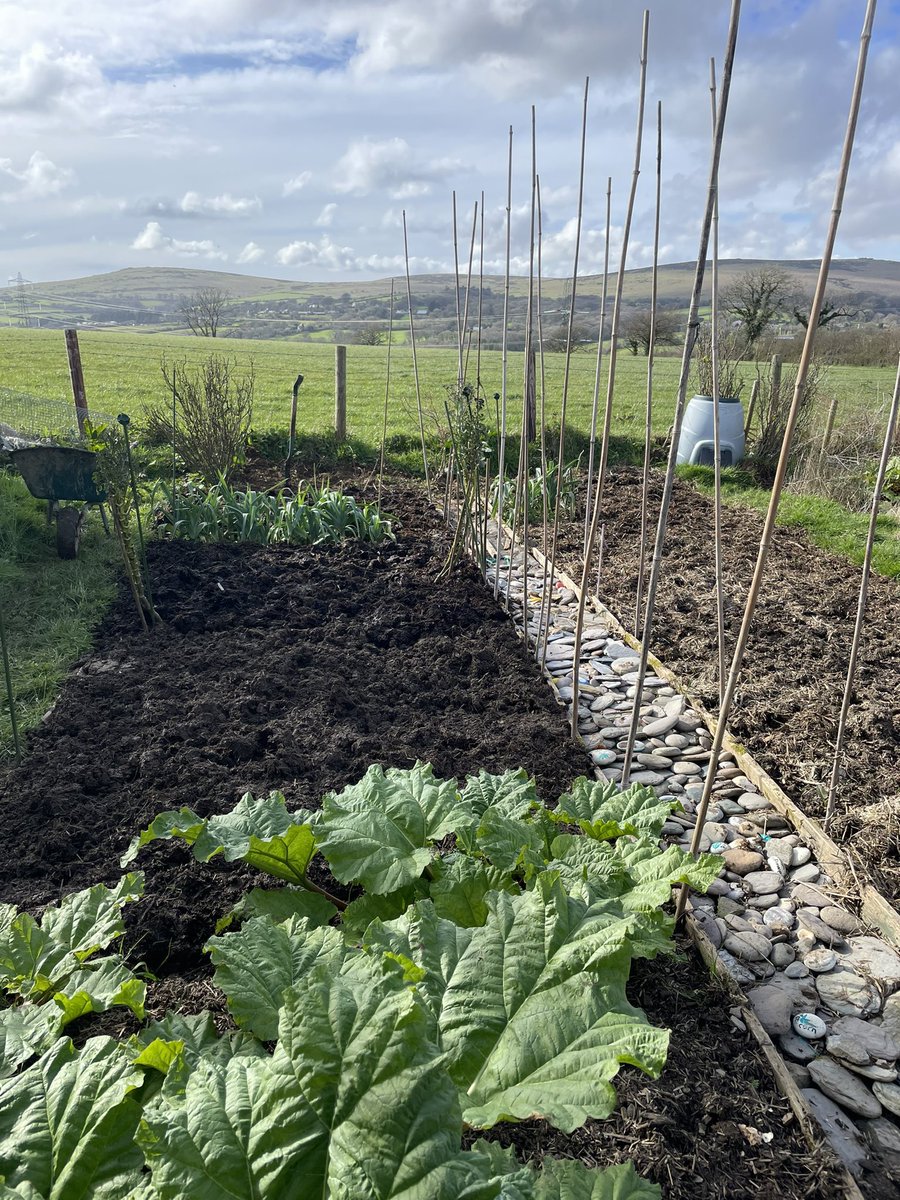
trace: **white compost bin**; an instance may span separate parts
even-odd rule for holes
[[[688,401],[677,449],[677,464],[714,465],[713,399],[709,397],[695,395]],[[739,399],[722,397],[719,401],[720,457],[722,467],[732,466],[741,461],[744,454],[744,417],[742,405]]]

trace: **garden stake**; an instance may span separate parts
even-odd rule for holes
[[[3,665],[8,701],[15,759],[17,763],[21,762],[21,747],[19,735],[15,699],[8,650],[4,613],[2,604],[0,604],[0,650],[2,650]]]
[[[744,428],[745,440],[749,435],[760,389],[760,382],[758,378],[753,381],[748,407],[747,415]]]
[[[542,478],[544,482],[542,489],[542,542],[543,568],[537,632],[535,647],[535,657],[543,670],[546,662],[547,644],[547,634],[549,630],[549,584],[548,580],[549,564],[548,522],[549,510],[546,482],[547,475],[546,412],[546,386],[545,359],[543,347],[542,270],[542,213],[539,175],[535,173],[535,186],[537,217],[537,316],[538,344],[540,355],[540,449]],[[544,614],[545,602],[547,606],[546,618]]]
[[[654,239],[651,278],[650,338],[648,345],[645,426],[645,439],[641,501],[641,524],[635,606],[634,633],[637,638],[641,638],[641,616],[648,530],[649,486],[653,399],[653,376],[658,295],[658,270],[661,194],[662,128],[662,102],[658,100],[657,115],[657,159]],[[599,571],[597,588],[599,593]]]
[[[711,321],[712,327],[711,354],[713,417],[714,476],[714,572],[716,593],[718,665],[718,689],[720,706],[723,699],[726,673],[725,648],[724,599],[722,573],[722,513],[719,368],[718,355],[719,318],[718,245],[719,222],[718,177],[715,181],[715,197],[712,222],[711,299]],[[714,139],[716,130],[716,94],[715,61],[710,59],[710,95],[712,110],[712,133]]]
[[[882,492],[897,425],[898,408],[900,404],[900,361],[898,369],[879,467],[874,489],[862,570],[857,612],[839,720],[831,775],[828,790],[824,826],[827,832],[833,816],[836,798],[836,790],[842,775],[842,756],[847,720],[854,684],[857,660],[863,627],[867,602],[872,555]]]
[[[584,91],[579,176],[577,218],[571,293],[567,329],[565,362],[561,402],[556,494],[554,499],[549,571],[550,586],[552,587],[555,574],[555,562],[558,534],[561,482],[563,474],[565,447],[565,426],[570,373],[581,235],[582,231],[586,136],[589,86],[589,78],[586,78]],[[547,640],[549,635],[549,618],[542,651],[542,666],[546,661]],[[574,674],[577,680],[577,669]]]
[[[600,527],[597,571],[595,595],[599,595],[600,583],[602,572],[606,542],[606,527],[604,522]]]
[[[499,597],[500,564],[499,559],[502,544],[502,524],[505,481],[506,428],[507,416],[507,372],[508,350],[508,315],[510,276],[511,201],[512,193],[513,128],[509,126],[508,181],[506,215],[506,254],[501,365],[501,394],[500,433],[497,493],[497,550],[498,558],[494,584],[494,596],[495,602]]]
[[[639,724],[641,700],[649,650],[669,511],[674,485],[677,448],[683,419],[691,360],[699,329],[699,306],[711,228],[717,178],[740,18],[740,0],[732,0],[719,104],[716,134],[712,150],[705,211],[701,227],[698,253],[681,365],[670,445],[646,598],[638,674],[620,785],[626,788]]]
[[[381,507],[385,454],[385,444],[387,435],[388,409],[391,375],[391,354],[393,339],[394,296],[394,280],[392,276],[391,281],[389,308],[389,323],[385,393],[383,415],[383,427],[379,471],[377,498],[378,507]]]
[[[480,209],[480,251],[479,284],[478,325],[476,348],[476,388],[480,395],[482,388],[480,371],[481,367],[482,332],[483,300],[484,256],[484,194],[482,190]]]
[[[139,545],[150,618],[151,622],[155,623],[158,618],[153,602],[149,569],[146,554],[146,549],[141,517],[139,499],[128,431],[130,423],[130,417],[123,413],[117,416],[117,421],[122,427],[129,473],[133,505],[135,513]]]
[[[460,302],[457,211],[456,202],[456,191],[452,190],[452,230],[454,261],[455,299],[457,330],[457,347],[458,367],[457,386],[461,389],[464,379],[463,352],[463,329]]]
[[[795,387],[758,552],[757,562],[749,590],[723,702],[719,710],[709,761],[712,768],[718,762],[731,709],[767,559],[786,473],[794,431],[809,369],[843,203],[861,100],[867,55],[877,0],[868,0],[863,28],[847,126],[831,215],[803,347],[795,379]],[[696,823],[690,849],[693,855],[697,855],[715,778],[715,770],[709,769],[696,815]],[[676,913],[677,921],[683,916],[688,897],[688,889],[684,886],[679,892]],[[646,642],[642,655],[642,666],[646,667]],[[644,676],[639,675],[638,693]]]
[[[177,517],[177,502],[176,498],[177,482],[177,454],[176,450],[177,428],[177,387],[176,372],[173,368],[172,383],[172,488],[173,528],[175,528]]]
[[[419,376],[417,360],[410,277],[406,215],[405,208],[402,213],[403,234],[410,333],[410,337],[414,374],[417,408],[424,471],[427,491],[431,494],[431,484],[428,465],[424,428]]]
[[[608,287],[609,269],[609,249],[611,214],[611,190],[612,178],[608,177],[606,196],[606,218],[604,248],[604,266],[596,363],[591,418],[584,529],[583,557],[587,557],[587,545],[590,520],[599,396]]]
[[[820,449],[820,461],[824,459],[827,454],[829,448],[835,422],[838,403],[838,399],[836,395],[832,400],[829,409]]]
[[[601,452],[592,517],[584,559],[574,634],[573,665],[573,694],[571,716],[571,733],[574,741],[578,738],[579,678],[578,666],[583,629],[586,595],[589,585],[589,566],[598,525],[607,468],[613,397],[614,393],[621,306],[630,233],[641,160],[642,141],[646,84],[649,25],[649,10],[644,10],[641,41],[639,98],[634,166],[623,232],[621,255],[611,325],[607,391]],[[561,469],[557,481],[557,499],[559,494],[562,475]]]
[[[525,468],[523,518],[523,605],[522,620],[523,648],[528,655],[528,601],[529,501],[528,490],[529,462],[528,446],[534,437],[534,423],[536,403],[535,390],[535,355],[533,341],[533,326],[535,254],[536,190],[537,165],[536,152],[536,109],[532,104],[531,118],[532,148],[530,226],[529,255],[529,277],[526,326],[522,430],[523,434]],[[546,492],[546,480],[542,475],[541,484],[542,493]]]
[[[288,453],[285,465],[286,482],[290,483],[292,472],[292,463],[295,447],[297,410],[298,404],[298,391],[305,377],[299,373],[292,387],[292,398],[289,437]]]
[[[466,285],[466,296],[462,323],[463,339],[467,341],[465,357],[462,369],[461,383],[465,382],[468,374],[468,361],[471,348],[471,332],[468,327],[469,309],[475,241],[478,213],[478,204],[476,200],[473,211],[473,218],[468,263]]]

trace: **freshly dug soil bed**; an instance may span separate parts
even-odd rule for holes
[[[774,779],[812,816],[822,817],[862,573],[859,568],[814,546],[802,530],[781,526],[776,528],[729,727]],[[861,856],[886,897],[900,899],[900,589],[896,581],[873,575],[846,742],[846,768],[832,834]],[[718,706],[715,579],[712,558],[713,502],[685,482],[675,482],[651,647],[713,713]],[[641,471],[618,467],[608,476],[604,496],[606,547],[600,596],[625,627],[632,630],[639,554]],[[726,593],[726,633],[729,666],[757,553],[763,517],[751,509],[723,507],[723,569]],[[576,520],[561,530],[561,566],[579,580],[583,528]],[[662,475],[654,472],[650,490],[652,539],[662,493]]]
[[[437,581],[448,538],[417,487],[393,486],[384,507],[400,518],[398,543],[377,549],[357,544],[315,550],[152,543],[150,557],[155,598],[166,623],[141,637],[124,590],[99,631],[95,651],[80,662],[43,725],[31,736],[27,760],[0,778],[0,814],[6,851],[0,864],[0,899],[34,910],[62,893],[120,875],[118,859],[134,833],[162,809],[189,805],[204,815],[229,809],[244,791],[283,790],[291,804],[316,807],[323,793],[357,780],[372,762],[404,766],[426,759],[442,777],[522,765],[536,775],[544,798],[555,799],[588,764],[568,742],[564,715],[474,570],[463,566]],[[689,957],[638,966],[630,995],[658,1023],[674,1028],[669,1064],[658,1083],[625,1066],[616,1080],[621,1102],[616,1116],[566,1136],[534,1122],[496,1134],[513,1140],[524,1157],[551,1151],[600,1165],[633,1155],[640,1171],[662,1183],[667,1200],[832,1198],[839,1193],[826,1155],[810,1155],[751,1038],[735,1029],[705,970]],[[158,1017],[168,1008],[211,1009],[220,1028],[230,1023],[201,948],[213,925],[257,877],[239,864],[197,864],[183,846],[159,842],[143,851],[137,864],[147,874],[147,895],[126,910],[130,958],[145,961],[158,977],[148,988],[148,1010]],[[134,1019],[115,1011],[78,1022],[71,1031],[80,1040],[99,1032],[126,1034]],[[738,1124],[774,1137],[756,1146]]]

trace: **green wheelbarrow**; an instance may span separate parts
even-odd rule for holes
[[[11,450],[10,456],[33,497],[48,501],[48,522],[56,521],[56,544],[59,557],[63,559],[73,559],[77,557],[82,528],[88,508],[93,504],[100,505],[105,528],[107,523],[102,506],[107,494],[96,486],[93,476],[97,456],[92,452],[78,448],[36,445]],[[61,501],[79,501],[81,506],[61,505]]]

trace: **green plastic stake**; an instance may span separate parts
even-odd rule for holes
[[[21,762],[22,755],[17,720],[16,709],[8,651],[6,633],[5,622],[2,605],[0,605],[0,648],[2,652],[3,666],[9,706],[15,758],[17,763]]]

